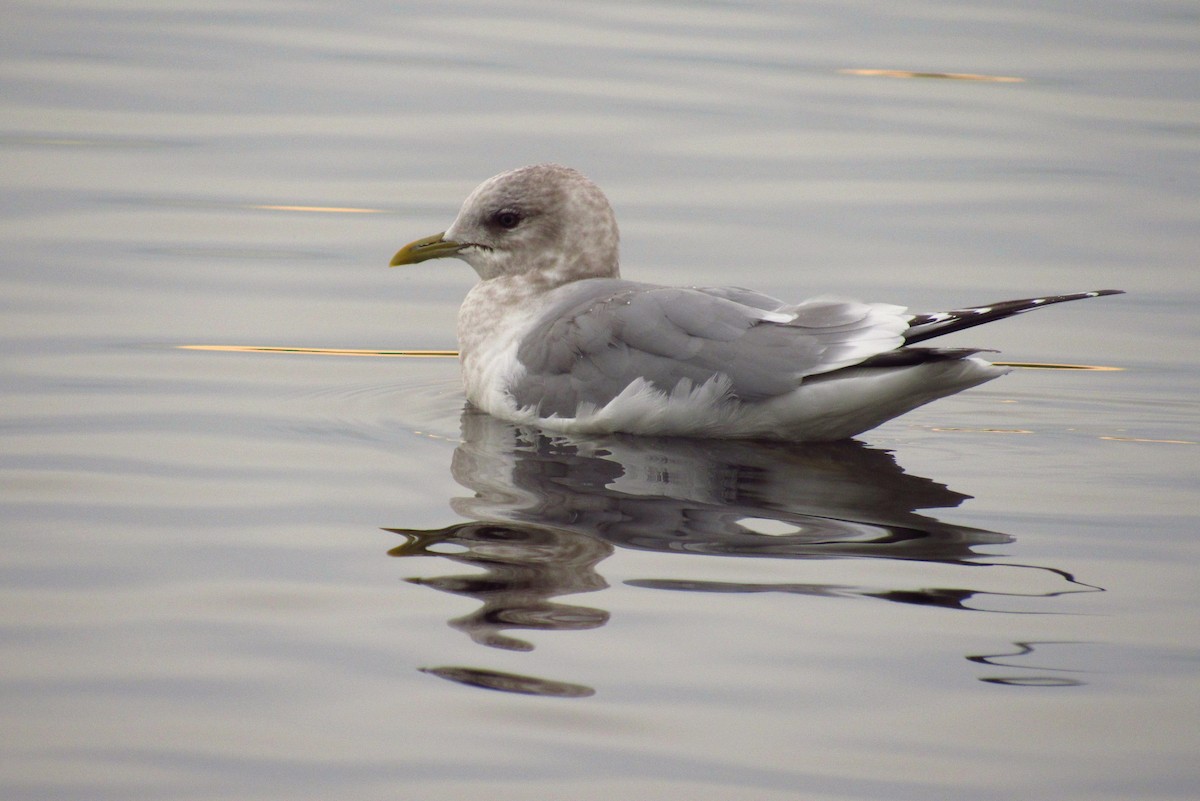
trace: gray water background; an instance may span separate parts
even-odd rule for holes
[[[0,577],[0,794],[7,799],[493,798],[820,799],[1194,798],[1200,791],[1197,379],[1200,225],[1200,8],[1189,2],[900,3],[132,2],[5,2],[0,9],[0,361]],[[1058,307],[957,336],[1014,361],[1114,366],[1121,372],[1026,370],[891,422],[844,449],[695,448],[677,443],[561,444],[462,414],[454,360],[189,351],[182,344],[374,349],[453,348],[453,314],[474,276],[456,261],[385,270],[397,246],[445,227],[475,183],[503,169],[544,160],[577,166],[607,190],[622,223],[624,275],[664,283],[743,284],[790,299],[831,293],[931,310],[1053,292],[1118,287],[1130,294]],[[870,68],[1012,77],[1009,82],[847,74]]]

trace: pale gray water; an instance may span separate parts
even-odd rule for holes
[[[1200,251],[1200,11],[1193,3],[881,4],[165,3],[5,3],[0,34],[3,331],[0,788],[3,798],[839,799],[1192,798],[1200,793],[1200,597],[1196,580],[1200,449],[1196,254]],[[626,277],[663,282],[745,284],[786,298],[833,292],[928,310],[1043,293],[1119,286],[1131,294],[1059,307],[960,335],[959,344],[1001,348],[1004,360],[1109,365],[1123,372],[1025,371],[910,414],[846,446],[796,448],[647,441],[554,442],[463,412],[454,361],[178,350],[187,343],[373,349],[453,348],[453,312],[473,277],[454,261],[387,271],[395,247],[446,226],[469,188],[498,170],[547,159],[578,166],[608,191],[622,223]],[[853,76],[847,68],[1019,76],[1011,83]]]

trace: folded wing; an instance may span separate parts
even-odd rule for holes
[[[684,381],[695,387],[719,376],[729,380],[731,394],[744,401],[760,401],[793,392],[805,378],[856,365],[901,346],[911,318],[902,307],[823,298],[791,306],[759,293],[729,288],[673,288],[609,279],[595,279],[564,286],[523,338],[516,356],[525,370],[512,389],[517,405],[536,407],[540,416],[574,417],[581,403],[601,407],[639,377],[667,394]]]

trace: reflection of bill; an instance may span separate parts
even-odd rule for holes
[[[810,445],[611,436],[579,441],[511,424],[470,410],[462,418],[463,441],[453,457],[453,477],[475,495],[452,500],[453,510],[471,521],[436,530],[389,529],[407,540],[389,553],[395,556],[438,556],[476,569],[468,575],[411,580],[416,583],[479,600],[480,609],[451,623],[481,644],[511,650],[531,650],[530,643],[504,633],[509,630],[581,630],[602,626],[609,616],[604,610],[555,602],[554,598],[606,588],[595,567],[617,547],[662,552],[785,559],[875,558],[965,565],[991,565],[977,549],[1012,542],[1006,534],[947,523],[916,511],[955,507],[968,497],[931,480],[903,472],[890,454],[852,441]],[[648,578],[627,583],[652,589],[739,593],[770,591],[811,595],[872,597],[902,603],[969,609],[972,598],[1005,594],[970,587],[866,588],[829,584],[737,583]],[[470,668],[436,668],[429,672],[476,686],[534,693],[543,680],[524,677],[484,680]],[[1052,591],[1020,594],[1043,597],[1095,589],[1061,571],[1041,567],[1059,583]]]

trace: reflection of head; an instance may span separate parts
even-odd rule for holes
[[[388,529],[405,537],[407,542],[389,552],[392,556],[421,556],[436,555],[480,569],[482,573],[409,580],[447,592],[477,598],[483,605],[475,612],[450,622],[481,644],[508,650],[532,650],[530,643],[501,634],[506,629],[548,630],[570,630],[596,628],[607,622],[608,614],[602,610],[549,602],[554,597],[603,589],[607,585],[593,567],[612,552],[612,547],[601,540],[574,532],[524,524],[481,522],[460,524],[433,531]]]

